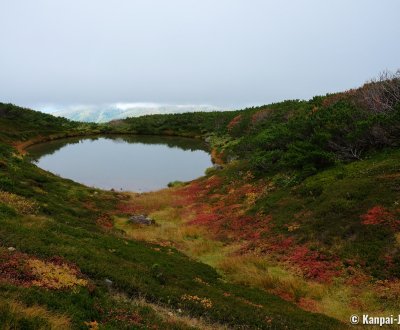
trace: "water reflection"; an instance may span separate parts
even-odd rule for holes
[[[29,156],[39,167],[59,175],[87,185],[105,189],[112,189],[136,191],[141,192],[155,190],[165,187],[169,182],[177,180],[182,181],[188,181],[201,176],[206,168],[212,165],[207,149],[207,145],[203,141],[194,139],[173,137],[145,136],[124,136],[107,136],[84,138],[73,138],[58,140],[36,145],[29,148]]]

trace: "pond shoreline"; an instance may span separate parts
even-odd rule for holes
[[[35,145],[48,142],[64,139],[80,137],[85,138],[108,136],[115,136],[119,135],[124,136],[134,136],[143,137],[147,136],[170,137],[180,137],[184,138],[200,140],[204,142],[208,147],[208,151],[210,154],[212,163],[222,165],[225,163],[222,157],[221,153],[218,152],[217,149],[211,147],[204,136],[197,136],[181,134],[161,134],[163,135],[155,134],[138,134],[126,132],[95,132],[91,133],[83,132],[73,132],[71,133],[65,133],[43,136],[38,136],[34,138],[29,139],[25,141],[17,141],[11,144],[18,152],[18,156],[24,156],[28,153],[27,149]]]
[[[55,139],[33,144],[26,148],[27,156],[37,166],[45,170],[85,185],[107,190],[113,190],[144,192],[165,188],[170,182],[177,181],[187,182],[203,176],[205,170],[213,165],[209,151],[209,147],[203,140],[184,137],[168,136],[155,136],[116,134],[95,134],[97,135],[75,136]]]

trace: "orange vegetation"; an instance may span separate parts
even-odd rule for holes
[[[0,281],[13,284],[27,287],[32,286],[38,286],[50,289],[71,289],[80,286],[87,286],[88,282],[83,276],[77,266],[59,257],[54,257],[47,260],[43,260],[15,251],[4,251],[0,253]]]

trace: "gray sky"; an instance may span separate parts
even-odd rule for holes
[[[358,86],[384,69],[394,70],[400,67],[400,0],[392,0],[167,0],[0,0],[0,101],[38,108],[46,104],[60,105],[101,104],[120,102],[146,102],[170,104],[206,104],[238,108],[248,105],[258,105],[286,99],[305,98]]]

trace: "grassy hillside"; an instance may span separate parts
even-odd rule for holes
[[[393,75],[351,91],[314,98],[309,101],[289,101],[240,111],[146,116],[115,121],[105,125],[77,123],[0,103],[0,296],[0,322],[7,328],[80,328],[84,329],[143,328],[173,329],[200,328],[344,329],[350,315],[365,312],[378,315],[398,313],[400,292],[399,266],[400,258],[400,167],[400,75]],[[157,192],[142,194],[123,194],[92,189],[40,170],[20,154],[29,143],[67,136],[100,134],[178,135],[203,138],[209,143],[214,160],[224,165],[222,169],[208,169],[205,176],[195,181]],[[147,213],[157,220],[158,226],[144,227],[127,223],[131,213]]]
[[[309,329],[342,328],[341,323],[326,316],[306,312],[293,304],[262,290],[232,283],[223,278],[211,267],[186,256],[171,246],[160,244],[152,244],[135,240],[114,226],[115,219],[125,216],[126,212],[120,207],[130,202],[127,195],[88,188],[48,173],[31,164],[12,147],[26,141],[46,140],[56,136],[99,133],[103,127],[83,125],[44,115],[9,105],[1,105],[0,199],[0,323],[4,329],[86,329],[143,328],[166,329],[207,328],[214,329],[228,327],[290,329],[305,328]]]
[[[213,151],[214,159],[224,164],[224,170],[209,170],[206,177],[174,190],[132,197],[131,205],[141,205],[140,211],[149,213],[163,224],[162,228],[139,232],[127,227],[124,219],[116,219],[118,227],[137,239],[154,242],[164,241],[218,269],[224,276],[239,283],[261,288],[294,302],[304,309],[322,312],[346,321],[350,313],[393,313],[400,307],[398,298],[400,293],[399,268],[400,254],[399,241],[400,207],[399,171],[400,115],[400,80],[397,74],[377,81],[370,82],[358,89],[314,98],[309,101],[289,101],[230,113],[179,115],[133,118],[113,123],[111,127],[148,134],[171,134],[201,136],[209,142]],[[174,202],[180,196],[182,201]]]

